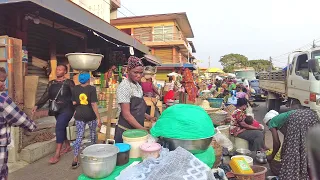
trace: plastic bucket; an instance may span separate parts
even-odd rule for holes
[[[143,130],[135,129],[133,130],[128,130],[124,132],[122,136],[123,140],[123,143],[129,144],[131,147],[129,155],[130,158],[139,158],[141,157],[140,148],[141,145],[147,142],[148,138],[148,132]]]
[[[240,157],[244,158],[247,163],[251,166],[253,166],[253,158],[249,157],[250,156],[240,155],[234,155],[236,156],[232,156],[231,159],[235,158]]]
[[[222,125],[220,126],[219,126],[216,128],[230,140],[230,125]]]
[[[143,160],[149,158],[149,157],[158,158],[160,155],[161,145],[157,143],[145,143],[140,146],[141,151],[141,155]]]

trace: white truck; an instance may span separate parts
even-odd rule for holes
[[[277,111],[280,111],[280,106],[285,104],[289,107],[293,109],[299,108],[303,106],[312,109],[316,110],[318,113],[320,110],[320,70],[319,66],[320,60],[320,47],[315,47],[305,51],[294,52],[293,56],[290,60],[290,54],[288,60],[288,65],[285,70],[266,72],[262,72],[259,79],[260,83],[260,88],[264,90],[267,94],[267,110],[273,109]]]

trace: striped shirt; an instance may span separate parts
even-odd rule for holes
[[[36,128],[36,126],[34,122],[30,119],[27,116],[24,112],[20,110],[18,106],[14,103],[8,95],[4,93],[1,93],[0,98],[0,113],[1,111],[0,118],[0,146],[6,146],[10,144],[11,140],[10,134],[11,130],[11,126],[18,126],[27,130],[32,131]]]

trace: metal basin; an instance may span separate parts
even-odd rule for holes
[[[250,156],[252,154],[250,150],[242,148],[238,149],[236,149],[236,154],[239,155],[243,155]]]
[[[86,53],[69,53],[65,55],[68,59],[70,65],[73,69],[81,71],[94,71],[98,69],[101,63],[101,61],[104,56],[100,54]]]
[[[167,138],[160,137],[159,139],[159,143],[164,147],[168,148],[171,151],[175,150],[179,146],[187,150],[192,153],[201,153],[207,150],[211,143],[213,137],[205,138],[197,140],[183,140],[179,139]]]

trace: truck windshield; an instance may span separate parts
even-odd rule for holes
[[[237,78],[240,79],[244,78],[250,80],[256,79],[255,76],[255,71],[253,70],[249,70],[247,71],[236,71],[235,73]]]
[[[315,50],[317,51],[313,51],[311,55],[312,57],[312,59],[316,59],[318,61],[319,67],[320,65],[320,50]],[[320,68],[317,72],[313,72],[313,74],[317,80],[320,80]]]

